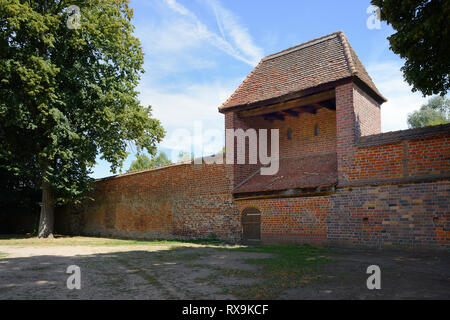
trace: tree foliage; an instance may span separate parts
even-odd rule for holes
[[[450,86],[450,58],[450,1],[446,0],[371,0],[372,5],[380,7],[381,19],[391,25],[397,32],[388,37],[392,51],[407,60],[402,68],[405,80],[413,87],[413,91],[421,91],[424,96],[435,94],[445,95],[448,91]]]
[[[419,110],[412,113],[408,115],[408,126],[411,128],[416,128],[434,125],[445,124],[450,122],[450,100],[446,98],[438,96],[430,99],[427,104],[423,105]]]
[[[143,154],[137,154],[136,156],[136,160],[133,161],[128,171],[129,172],[137,171],[163,166],[171,164],[171,162],[168,158],[165,152],[160,152],[159,155],[155,156],[154,157],[150,159],[147,155]]]
[[[151,107],[145,108],[139,102],[136,88],[141,75],[144,56],[138,39],[133,36],[132,12],[126,0],[1,0],[0,8],[0,165],[17,175],[38,167],[36,177],[43,189],[43,207],[52,208],[54,202],[81,198],[92,182],[88,176],[99,155],[111,164],[111,169],[115,172],[120,168],[127,155],[126,148],[129,143],[134,143],[138,149],[146,149],[151,155],[156,152],[156,144],[164,137],[164,130],[159,121],[151,117]],[[66,21],[74,18],[66,8],[74,4],[80,8],[80,29],[70,29]],[[44,234],[52,233],[50,227]]]

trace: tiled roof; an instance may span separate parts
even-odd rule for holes
[[[223,111],[230,108],[243,106],[276,98],[316,87],[340,80],[355,77],[359,79],[378,96],[380,100],[386,100],[379,92],[363,65],[349,43],[344,33],[340,31],[335,33],[316,39],[263,58],[255,68],[232,95],[218,110]]]
[[[329,187],[337,184],[337,157],[336,153],[328,153],[330,154],[315,155],[304,157],[297,157],[280,159],[279,170],[277,174],[264,176],[257,172],[241,185],[236,187],[233,192],[235,194],[285,190],[306,188]]]

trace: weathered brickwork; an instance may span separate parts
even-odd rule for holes
[[[352,82],[336,87],[336,116],[337,146],[338,168],[338,176],[339,184],[344,184],[351,179],[350,174],[354,171],[355,163],[356,142],[359,137],[376,134],[380,133],[381,128],[379,104],[371,98]]]
[[[237,152],[234,152],[234,165],[228,167],[228,173],[232,181],[233,188],[237,186],[241,183],[248,177],[254,173],[261,166],[258,164],[249,164],[249,141],[250,140],[246,139],[246,156],[245,160],[246,164],[237,164]],[[234,113],[227,113],[225,116],[225,128],[234,130],[241,129],[245,131],[251,128],[259,129],[254,127],[249,123],[240,118]],[[237,139],[235,139],[235,143],[234,145],[236,150]]]
[[[225,128],[249,130],[250,128],[256,130],[257,133],[259,129],[279,129],[279,140],[280,158],[285,159],[317,155],[328,154],[336,152],[336,112],[325,108],[320,108],[315,114],[309,113],[303,113],[296,117],[287,117],[283,120],[268,121],[261,117],[255,117],[250,120],[240,118],[234,113],[227,113],[225,116]],[[234,186],[236,187],[260,168],[260,164],[253,165],[249,164],[242,165],[236,164],[234,167]],[[249,140],[246,138],[246,150],[250,150],[249,145]],[[246,162],[248,163],[248,157],[249,153],[247,151],[246,156]],[[235,152],[235,163],[237,163],[237,155]],[[268,136],[268,142],[270,142],[270,133]]]
[[[450,187],[450,181],[442,181],[433,183],[415,183],[403,185],[392,185],[338,189],[334,194],[327,196],[245,200],[236,201],[238,207],[241,212],[246,208],[251,207],[257,208],[261,213],[261,237],[262,243],[270,244],[275,243],[304,243],[324,245],[367,247],[402,247],[411,249],[416,248],[450,248],[450,210],[448,198]]]
[[[257,208],[261,213],[261,238],[262,242],[267,244],[280,243],[290,244],[295,243],[306,243],[322,245],[327,243],[327,218],[331,213],[331,205],[329,196],[321,196],[317,197],[306,197],[275,199],[247,200],[235,201],[241,213],[245,208],[252,207]]]
[[[379,103],[378,103],[360,88],[356,85],[354,85],[353,92],[353,100],[355,112],[356,130],[355,134],[357,138],[358,137],[378,134],[381,133],[381,111]]]
[[[205,238],[213,234],[223,239],[234,241],[239,240],[241,230],[238,212],[232,200],[230,189],[230,181],[226,179],[225,165],[198,165],[184,164],[171,166],[164,168],[100,180],[95,183],[95,190],[92,195],[93,201],[88,201],[78,208],[65,208],[58,216],[57,226],[60,232],[75,234],[136,238],[165,239]]]
[[[413,248],[450,248],[450,213],[449,200],[450,184],[448,180],[432,183],[424,183],[351,188],[340,189],[329,198],[332,203],[331,214],[327,216],[327,237],[328,243],[339,245],[382,247],[391,246]]]
[[[303,113],[296,117],[287,117],[283,120],[275,120],[268,128],[280,130],[280,150],[284,151],[279,153],[282,158],[300,157],[336,152],[336,112],[325,108],[320,108],[316,114],[307,113]],[[288,136],[288,132],[291,128],[291,136],[289,140]],[[317,125],[317,135],[314,133]]]
[[[450,249],[450,124],[417,129],[381,133],[380,105],[387,100],[381,95],[342,32],[338,32],[289,49],[263,59],[230,99],[219,109],[225,116],[225,129],[280,129],[280,170],[275,175],[263,176],[258,173],[261,163],[249,164],[249,141],[245,142],[246,164],[237,164],[236,140],[234,150],[234,164],[196,166],[183,164],[100,180],[95,183],[94,201],[86,202],[82,206],[67,208],[57,216],[57,231],[77,234],[145,238],[183,239],[208,237],[212,234],[230,241],[257,241],[259,236],[262,243],[307,243],[325,245]]]
[[[396,179],[401,180],[422,179],[442,178],[450,175],[450,168],[449,164],[450,154],[450,137],[441,137],[414,141],[404,140],[397,143],[364,148],[357,148],[355,154],[355,164],[348,176],[348,181],[352,183],[358,183],[358,181],[369,182],[381,182]]]
[[[354,99],[371,102],[352,84],[346,84],[336,90],[337,109],[335,115],[330,110],[322,109],[316,114],[303,114],[298,118],[289,119],[283,128],[283,121],[257,121],[258,128],[280,128],[280,151],[286,150],[290,156],[320,154],[326,150],[334,151],[338,156],[337,174],[342,176],[335,192],[327,195],[282,198],[236,199],[232,196],[233,187],[258,167],[227,165],[207,165],[197,166],[186,164],[104,179],[96,182],[92,196],[95,200],[77,208],[66,209],[58,215],[57,226],[60,232],[77,234],[139,238],[158,238],[171,239],[204,238],[213,234],[230,241],[239,241],[242,236],[241,212],[248,207],[256,207],[261,213],[261,242],[266,243],[302,243],[381,247],[392,246],[414,248],[448,248],[450,244],[450,205],[448,200],[450,193],[450,125],[379,134],[377,121],[373,126],[363,122],[358,132],[356,112],[351,110]],[[249,128],[249,124],[227,113],[226,127]],[[313,134],[314,123],[319,123],[324,139]],[[287,127],[293,128],[292,141],[284,133]],[[366,113],[366,117],[380,115],[375,111]],[[337,139],[333,132],[333,121],[336,125]],[[302,126],[302,120],[309,122]],[[302,139],[308,141],[302,145]],[[367,133],[378,133],[364,136]]]

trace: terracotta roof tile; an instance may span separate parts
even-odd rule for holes
[[[271,191],[279,191],[292,189],[325,187],[334,186],[337,182],[337,157],[336,153],[330,153],[328,154],[316,155],[304,157],[299,157],[280,159],[280,164],[278,174],[267,176],[260,175],[259,168],[257,174],[253,175],[241,185],[236,187],[233,192],[234,194],[243,193],[249,193]]]
[[[344,32],[341,31],[316,39],[263,58],[255,68],[232,95],[218,110],[224,111],[227,109],[256,103],[309,89],[332,82],[352,77],[357,77],[367,85],[381,100],[385,100],[378,90],[358,57],[348,42]]]

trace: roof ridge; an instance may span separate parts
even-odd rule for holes
[[[387,99],[378,91],[372,78],[366,69],[364,65],[351,45],[343,31],[339,31],[339,33],[344,50],[344,55],[345,55],[349,65],[350,73],[354,76],[358,78],[365,83],[364,77],[367,77],[367,79],[373,86],[372,90],[384,100],[387,101]]]
[[[348,62],[349,67],[351,75],[357,75],[358,73],[357,69],[353,60],[353,58],[351,52],[350,45],[346,36],[342,30],[338,31],[338,34],[341,40],[343,46],[344,54]]]
[[[333,33],[323,36],[317,38],[291,47],[286,49],[267,56],[261,59],[261,62],[269,60],[294,52],[298,50],[303,49],[322,42],[331,39],[335,37],[340,33],[343,31],[338,31]]]

